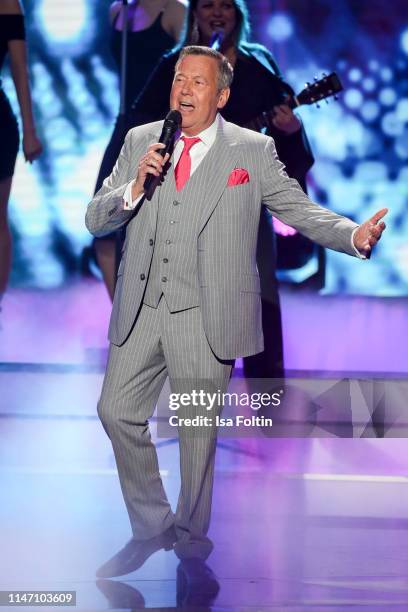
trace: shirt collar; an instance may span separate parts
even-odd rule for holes
[[[220,116],[218,112],[213,123],[207,128],[195,136],[200,138],[204,145],[210,148],[214,142],[216,138]],[[185,135],[181,132],[180,137]]]

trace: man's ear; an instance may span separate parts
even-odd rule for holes
[[[218,109],[222,109],[226,104],[229,98],[230,94],[230,88],[226,88],[221,90],[218,101],[217,106]]]

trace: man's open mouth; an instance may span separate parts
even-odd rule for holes
[[[189,111],[190,111],[194,110],[195,106],[188,102],[180,102],[179,104],[180,110]]]

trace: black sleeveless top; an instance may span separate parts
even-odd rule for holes
[[[0,74],[8,51],[8,42],[11,40],[25,40],[25,36],[24,19],[23,15],[17,14],[0,14]]]
[[[126,111],[128,111],[133,101],[140,93],[161,56],[176,44],[174,39],[166,32],[162,26],[161,21],[163,13],[160,13],[154,22],[149,28],[139,31],[128,31],[127,38],[127,66],[126,89]],[[114,21],[111,45],[113,55],[120,71],[121,56],[122,31],[116,29],[115,25],[119,16],[119,14]]]

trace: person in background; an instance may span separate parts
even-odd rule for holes
[[[127,67],[125,93],[125,114],[118,116],[111,138],[103,157],[96,184],[95,193],[99,190],[105,178],[109,176],[120,151],[128,128],[127,115],[132,102],[140,93],[160,57],[179,41],[184,22],[186,8],[184,0],[135,0],[128,3]],[[95,239],[94,243],[97,261],[110,297],[113,301],[116,278],[117,263],[115,234],[101,239]],[[119,1],[112,3],[109,14],[112,30],[111,49],[119,70],[121,59],[122,32],[125,25],[124,18],[123,3]]]
[[[25,159],[31,163],[42,153],[42,145],[37,135],[32,110],[32,105],[27,66],[27,52],[25,38],[24,18],[21,5],[18,0],[1,0],[0,5],[0,75],[7,54],[10,60],[12,78],[16,89],[23,127],[23,148]],[[19,133],[17,121],[4,91],[0,79],[0,132],[1,136],[0,153],[0,302],[7,286],[11,267],[12,245],[11,234],[8,222],[8,204],[16,160],[19,147]]]
[[[170,88],[181,47],[192,44],[210,46],[216,34],[220,35],[219,51],[227,57],[234,69],[234,79],[231,86],[230,98],[221,113],[225,119],[242,127],[259,128],[253,121],[266,112],[267,123],[262,131],[273,137],[280,160],[285,164],[288,175],[298,181],[302,189],[306,191],[306,174],[313,164],[314,160],[302,123],[285,102],[286,97],[294,94],[290,86],[285,82],[271,53],[262,45],[248,42],[250,32],[247,8],[243,0],[190,0],[184,38],[179,47],[163,57],[145,88],[133,106],[131,124],[135,126],[164,118],[168,109],[168,101],[166,93]],[[262,316],[265,348],[262,353],[244,359],[244,373],[248,378],[280,378],[284,375],[282,328],[278,285],[275,273],[276,255],[276,239],[273,227],[273,220],[269,211],[263,206],[258,240],[257,263],[261,280],[262,304]]]

